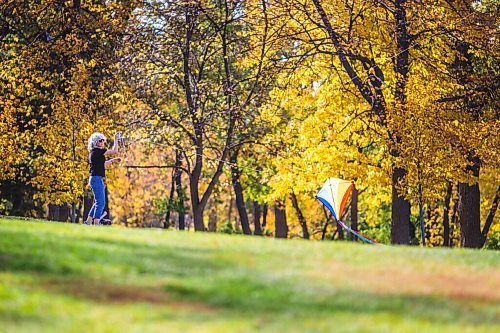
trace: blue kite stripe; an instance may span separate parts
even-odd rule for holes
[[[335,219],[335,220],[339,220],[338,219],[333,208],[330,204],[329,202],[324,199],[320,197],[316,196],[316,200],[317,199],[325,205],[330,211],[333,215]]]

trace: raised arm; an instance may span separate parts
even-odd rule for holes
[[[119,137],[120,133],[118,131],[116,134],[115,132],[113,146],[111,149],[106,150],[105,155],[112,155],[118,153],[119,149],[118,143],[119,139]]]

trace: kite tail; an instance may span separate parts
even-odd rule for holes
[[[366,242],[376,245],[380,245],[379,243],[367,236],[355,231],[343,223],[342,221],[338,220],[337,221],[342,227],[355,235]]]

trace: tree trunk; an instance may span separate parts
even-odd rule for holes
[[[253,210],[254,226],[254,235],[258,235],[260,236],[262,235],[262,231],[260,222],[261,212],[261,207],[259,203],[255,201],[253,201],[254,211]]]
[[[298,204],[298,201],[296,196],[294,192],[292,192],[290,196],[291,196],[292,204],[296,212],[297,217],[300,224],[302,228],[303,236],[304,239],[309,239],[310,237],[308,230],[306,221]]]
[[[86,220],[90,211],[90,210],[94,203],[93,197],[89,191],[85,191],[84,193],[83,202],[83,220]]]
[[[241,226],[244,234],[247,235],[251,235],[252,233],[250,228],[248,215],[246,210],[243,192],[243,189],[240,182],[241,171],[239,169],[237,163],[238,151],[236,148],[230,155],[230,165],[232,180],[233,188],[235,193],[236,201],[236,206],[239,214]]]
[[[188,110],[193,128],[194,134],[192,138],[195,151],[196,152],[194,165],[190,175],[189,183],[191,199],[191,207],[193,214],[194,231],[205,231],[205,227],[203,219],[203,214],[207,198],[206,200],[200,199],[199,187],[198,187],[202,173],[203,165],[203,126],[198,115],[198,111],[192,87],[191,70],[191,60],[192,62],[191,45],[196,25],[197,13],[193,5],[188,3],[185,8],[186,32],[182,53],[183,55],[183,84]]]
[[[453,237],[455,234],[454,230],[457,230],[458,226],[458,201],[459,203],[458,194],[458,190],[459,184],[457,184],[456,189],[457,193],[457,197],[453,201],[453,205],[452,214],[450,222],[451,222],[450,231],[450,247],[454,247],[454,237]]]
[[[69,217],[70,217],[70,210],[68,204],[58,205],[49,204],[48,207],[48,220],[63,222],[67,222]]]
[[[50,221],[58,221],[59,219],[59,213],[60,207],[57,205],[49,204],[48,207],[48,215],[47,219]]]
[[[203,219],[204,211],[204,207],[199,206],[201,205],[195,205],[193,209],[193,220],[194,230],[197,231],[206,231],[205,225]]]
[[[421,199],[419,201],[419,221],[420,225],[421,237],[422,246],[425,247],[426,247],[426,237],[427,237],[425,229],[424,220],[424,216],[423,218],[424,212],[423,203]],[[428,212],[430,215],[430,210]]]
[[[198,178],[193,176],[190,180],[190,185],[191,203],[193,215],[193,219],[194,227],[195,231],[205,231],[205,227],[203,219],[204,206],[200,202],[198,194]]]
[[[268,206],[266,202],[263,206],[262,213],[262,228],[266,227],[267,223]]]
[[[484,238],[481,232],[480,225],[480,192],[478,183],[477,182],[471,186],[466,183],[459,183],[458,192],[459,196],[458,213],[460,226],[461,244],[463,247],[474,248],[479,248],[483,246],[484,242]],[[478,178],[480,171],[480,159],[474,156],[469,159],[473,164],[467,167],[467,171],[471,173],[474,177]]]
[[[407,102],[406,91],[409,69],[409,53],[411,37],[408,31],[408,24],[406,14],[407,4],[407,0],[397,0],[394,2],[395,32],[397,52],[395,67],[396,77],[395,97],[397,102],[396,107],[406,109]],[[410,230],[410,202],[404,198],[404,195],[399,196],[396,186],[405,180],[407,172],[403,168],[395,167],[393,171],[392,180],[392,217],[391,240],[392,244],[409,244],[412,237]],[[394,156],[398,156],[399,152],[393,149],[391,153]],[[401,140],[397,135],[393,139],[396,143]]]
[[[482,231],[483,239],[483,245],[481,246],[484,246],[484,242],[486,242],[487,236],[494,218],[498,207],[499,202],[500,190],[500,186],[498,186],[497,189],[493,202],[485,222],[485,224]]]
[[[177,196],[178,220],[178,226],[179,230],[185,230],[185,200],[186,198],[184,190],[182,186],[182,175],[180,167],[182,166],[182,152],[179,146],[176,150],[176,168],[174,174],[175,183]]]
[[[237,108],[233,107],[233,86],[231,78],[231,66],[228,54],[230,37],[227,36],[229,21],[225,20],[223,24],[218,31],[220,37],[224,75],[222,79],[225,99],[225,108],[228,113],[228,123],[224,134],[225,138],[225,142],[215,171],[204,193],[200,195],[198,186],[203,173],[203,159],[205,131],[206,125],[203,117],[200,118],[199,106],[196,92],[199,88],[192,78],[191,64],[196,56],[196,52],[190,53],[190,44],[193,39],[194,33],[198,26],[199,21],[198,16],[202,11],[198,5],[190,3],[186,5],[186,25],[187,29],[183,52],[183,71],[184,89],[189,113],[195,134],[190,137],[193,141],[196,154],[193,168],[190,175],[191,202],[195,213],[193,217],[196,231],[205,231],[205,227],[203,219],[203,212],[208,201],[222,173],[227,161],[233,141],[233,134],[235,130],[237,114]],[[229,9],[226,2],[225,11],[226,19],[229,14]],[[192,84],[195,84],[194,89],[190,89]],[[192,14],[189,10],[193,10]]]
[[[480,248],[484,243],[484,238],[481,232],[480,225],[480,192],[477,180],[479,178],[481,161],[474,151],[465,148],[468,154],[467,159],[469,165],[466,166],[465,171],[469,176],[473,176],[477,182],[471,186],[466,183],[459,183],[458,188],[458,219],[460,227],[460,242],[462,247]],[[462,56],[457,58],[453,64],[453,68],[457,72],[453,75],[458,78],[457,83],[463,85],[465,89],[470,89],[472,83],[471,76],[474,75],[473,54],[470,50],[468,43],[461,41],[457,41],[456,48]],[[475,122],[480,121],[481,107],[475,103],[472,99],[466,98],[461,105],[462,110]]]
[[[324,240],[326,236],[327,228],[329,224],[328,220],[327,220],[324,225],[322,231],[321,241],[322,240]]]
[[[458,213],[460,226],[461,244],[463,247],[478,248],[482,247],[484,241],[480,227],[480,194],[479,187],[477,183],[471,186],[465,183],[459,183],[459,194]]]
[[[449,220],[450,216],[449,213],[451,200],[452,192],[452,183],[448,182],[444,205],[443,220],[443,246],[448,247],[450,246],[450,225]]]
[[[170,222],[171,211],[174,203],[175,183],[175,177],[173,173],[172,175],[170,191],[168,199],[168,203],[167,203],[165,219],[163,226],[164,230],[169,228],[171,223]]]
[[[358,231],[358,191],[357,189],[354,185],[352,189],[351,204],[351,215],[350,213],[351,219],[351,227],[354,231]],[[351,241],[357,241],[358,237],[355,235],[351,233],[350,237]]]
[[[81,219],[82,221],[84,220],[82,215],[80,215],[84,212],[82,212],[83,208],[83,201],[79,201],[76,208],[77,217],[76,219],[76,223],[79,223]]]
[[[195,231],[206,231],[205,228],[203,220],[204,210],[205,209],[200,209],[199,205],[196,209],[193,209],[193,217],[194,227]]]
[[[324,205],[322,205],[322,207],[326,221],[325,219],[325,223],[323,227],[322,232],[321,240],[324,240],[326,236],[327,228],[329,224],[330,220],[329,216],[328,216],[329,214],[326,209]],[[332,216],[331,213],[330,216]]]
[[[391,218],[392,222],[391,231],[391,244],[410,244],[410,203],[403,197],[399,195],[396,186],[401,180],[403,180],[406,174],[406,170],[399,168],[395,168],[393,172],[392,181],[392,207]]]
[[[76,224],[77,220],[76,203],[72,203],[71,208],[71,222]]]
[[[334,235],[332,237],[332,241],[334,238],[335,234],[339,233],[338,234],[339,236],[338,238],[339,240],[343,240],[345,239],[344,235],[344,231],[340,224],[338,223],[336,223],[336,231]]]
[[[228,223],[231,223],[232,225],[232,215],[233,203],[233,199],[232,194],[230,197],[228,213],[227,219]]]
[[[215,205],[215,202],[213,207],[209,210],[208,232],[215,232],[217,228],[217,213]]]
[[[287,238],[288,234],[288,228],[286,218],[285,205],[284,201],[277,201],[275,204],[274,208],[275,212],[275,232],[276,238]]]
[[[64,205],[60,205],[58,211],[59,209],[59,215],[57,220],[61,222],[67,222],[69,215],[69,208],[65,203]]]

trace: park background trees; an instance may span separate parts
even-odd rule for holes
[[[135,2],[25,1],[18,7],[11,1],[2,1],[0,23],[2,48],[0,114],[1,143],[0,192],[4,212],[37,217],[58,206],[73,205],[73,222],[83,211],[86,171],[86,138],[97,129],[111,137],[113,130],[124,130],[123,164],[111,172],[108,183],[111,215],[126,225],[174,225],[181,229],[192,224],[195,230],[214,230],[318,239],[347,237],[339,228],[329,226],[330,217],[313,197],[328,176],[356,180],[357,198],[347,216],[362,231],[380,241],[398,244],[419,244],[421,220],[428,245],[483,247],[489,235],[498,235],[499,157],[497,4],[492,1],[465,2],[392,0],[296,0],[286,1],[244,0],[236,1],[188,0]]]

